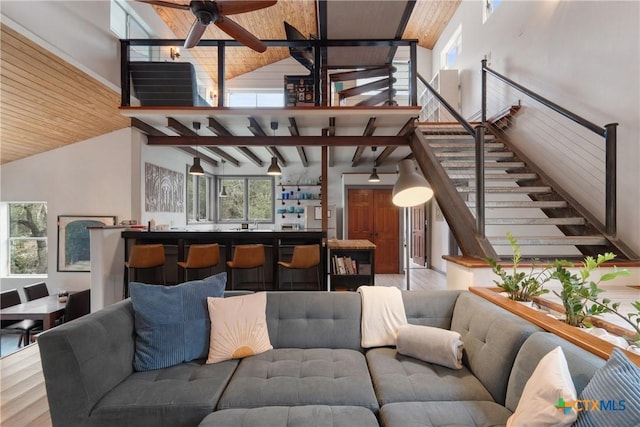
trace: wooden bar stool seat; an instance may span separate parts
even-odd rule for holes
[[[233,271],[235,269],[252,269],[257,268],[261,272],[262,278],[263,290],[266,290],[265,283],[264,274],[265,254],[264,245],[260,244],[248,244],[246,245],[237,245],[234,249],[233,259],[227,262],[228,267]],[[231,289],[234,290],[233,274],[231,274]]]
[[[131,253],[128,262],[125,262],[125,281],[123,289],[123,297],[128,298],[128,278],[132,276],[132,280],[135,280],[135,273],[140,269],[162,268],[162,272],[163,276],[162,281],[162,285],[166,284],[165,257],[164,245],[160,244],[139,244],[131,246]],[[133,270],[134,275],[130,275],[131,270]]]
[[[185,280],[187,280],[188,270],[196,270],[208,268],[212,269],[219,264],[220,254],[219,244],[193,244],[195,245],[190,245],[187,260],[177,262],[178,266],[182,267],[185,272]]]
[[[290,286],[293,290],[293,269],[303,269],[316,268],[316,272],[319,289],[321,285],[319,268],[320,262],[320,249],[318,244],[312,245],[298,245],[294,246],[291,262],[278,261],[278,265],[279,265],[290,270]]]

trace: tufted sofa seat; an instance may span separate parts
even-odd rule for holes
[[[272,350],[255,356],[208,365],[199,360],[153,371],[134,372],[133,365],[135,327],[132,303],[126,300],[44,333],[38,340],[53,426],[223,426],[266,427],[271,426],[384,427],[501,426],[516,408],[525,384],[539,360],[558,344],[564,348],[576,388],[580,391],[604,361],[496,306],[466,291],[414,291],[402,293],[408,323],[455,330],[461,334],[465,346],[462,369],[454,370],[398,354],[393,347],[361,349],[361,302],[358,294],[338,292],[267,292],[266,319]]]

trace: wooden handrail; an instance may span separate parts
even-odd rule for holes
[[[615,346],[610,343],[556,319],[552,318],[544,313],[525,306],[498,294],[495,289],[483,287],[469,287],[469,291],[517,315],[551,333],[556,335],[603,359],[607,360]],[[621,349],[631,361],[640,367],[640,355],[624,349]]]

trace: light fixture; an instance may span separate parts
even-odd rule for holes
[[[198,146],[196,143],[196,154],[194,158],[193,165],[190,167],[189,172],[190,175],[194,175],[199,176],[204,175],[204,171],[200,163],[200,159],[198,156]],[[196,133],[196,139],[198,136],[198,132],[197,132],[200,128],[200,123],[198,122],[193,122],[193,128],[195,129]]]
[[[371,174],[368,179],[368,183],[369,182],[373,183],[380,182],[380,179],[377,173],[375,166],[375,153],[378,147],[374,146],[370,149],[372,150],[372,154],[373,162],[374,166]]]
[[[178,47],[171,47],[170,50],[170,55],[171,59],[175,61],[177,59],[181,56],[180,53],[180,51]]]
[[[399,174],[396,182],[393,188],[392,195],[392,201],[394,205],[402,207],[410,207],[419,205],[429,200],[433,197],[433,192],[425,178],[416,171],[414,161],[410,159],[406,159],[398,162],[398,168]]]
[[[228,195],[226,191],[226,187],[223,184],[224,172],[224,168],[225,160],[223,159],[221,159],[222,167],[222,176],[220,179],[221,186],[221,190],[219,194],[219,197],[222,198],[228,197]]]
[[[280,167],[278,166],[277,157],[272,157],[271,160],[271,164],[268,169],[267,171],[267,175],[276,176],[280,176],[282,173]]]

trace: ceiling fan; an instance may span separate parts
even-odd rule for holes
[[[189,31],[184,44],[184,48],[190,48],[197,45],[208,25],[212,23],[233,38],[244,45],[260,53],[266,51],[266,45],[247,30],[235,22],[225,16],[249,12],[269,7],[276,4],[278,0],[264,1],[230,0],[193,0],[188,4],[179,4],[166,1],[156,0],[137,0],[137,1],[162,7],[166,7],[185,10],[190,10],[196,18]]]

